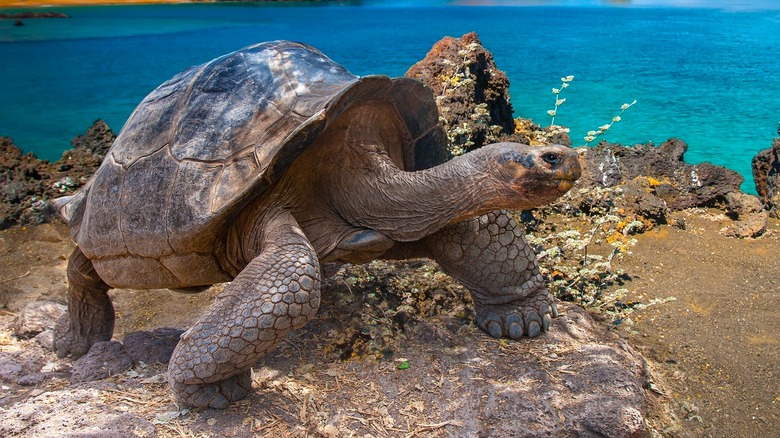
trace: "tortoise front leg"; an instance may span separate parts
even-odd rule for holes
[[[196,407],[226,408],[230,402],[243,398],[251,389],[250,368],[292,330],[302,327],[317,311],[320,301],[320,269],[315,252],[290,213],[282,212],[263,221],[260,252],[221,293],[209,310],[195,325],[182,335],[169,364],[169,382],[180,404]]]
[[[111,288],[97,275],[92,263],[77,246],[69,259],[67,270],[68,286],[68,313],[59,318],[55,324],[54,337],[54,349],[58,357],[64,357],[69,356],[75,359],[80,357],[87,353],[92,345],[97,342],[110,340],[113,333],[115,318],[115,314],[113,306],[107,292]]]
[[[546,286],[538,268],[535,254],[525,240],[523,231],[507,211],[495,211],[473,219],[450,225],[425,239],[425,243],[443,270],[465,285],[470,291],[476,307],[476,319],[479,326],[495,337],[506,336],[515,339],[524,336],[533,337],[549,329],[553,317],[558,316],[554,300]]]

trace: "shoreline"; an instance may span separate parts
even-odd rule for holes
[[[205,3],[210,3],[213,1],[207,1],[195,2],[187,0],[130,0],[126,1],[118,0],[110,1],[112,0],[11,0],[1,5],[0,9],[35,8],[65,7],[80,6],[101,6],[124,5],[161,4]]]

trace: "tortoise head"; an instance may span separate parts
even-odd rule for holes
[[[577,152],[571,148],[559,145],[541,146],[532,146],[516,143],[497,143],[481,148],[488,153],[487,161],[489,172],[498,186],[497,188],[511,205],[506,208],[523,209],[537,207],[551,202],[568,191],[582,174]]]

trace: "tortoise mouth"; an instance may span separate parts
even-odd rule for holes
[[[547,188],[544,190],[550,190],[556,192],[560,195],[568,191],[573,187],[577,180],[577,178],[567,176],[565,177],[552,178],[541,181],[541,186]]]
[[[570,190],[574,185],[577,179],[565,178],[561,178],[557,179],[552,179],[550,185],[556,186],[554,187],[561,192],[566,192]]]

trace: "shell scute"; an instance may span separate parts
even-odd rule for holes
[[[174,186],[183,192],[173,192],[169,198],[165,214],[168,230],[183,230],[179,232],[169,233],[168,242],[176,253],[181,254],[199,251],[207,251],[212,245],[221,230],[220,225],[216,223],[211,208],[211,202],[216,185],[214,183],[219,177],[223,170],[223,166],[219,164],[190,161],[180,162]],[[199,234],[195,236],[183,231],[190,229],[199,230]]]
[[[125,245],[129,253],[145,257],[157,258],[174,251],[168,243],[166,210],[174,186],[175,178],[179,165],[164,148],[151,155],[140,159],[127,169],[123,182],[123,189],[120,197],[119,208],[123,213],[120,217],[119,225]],[[144,187],[144,196],[138,196],[133,190],[138,187]],[[170,177],[159,177],[165,175]]]

